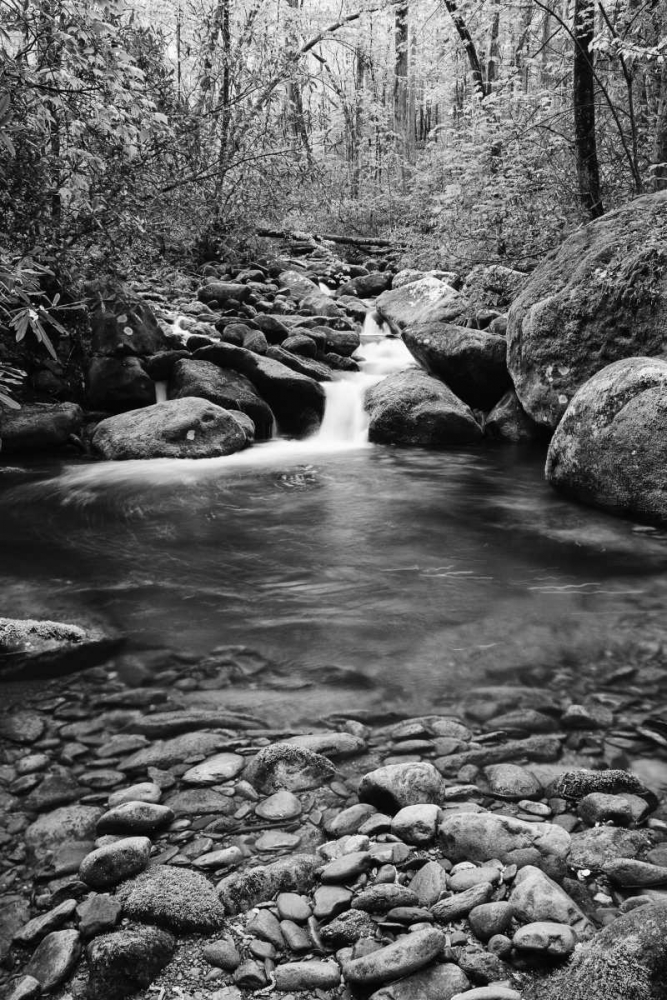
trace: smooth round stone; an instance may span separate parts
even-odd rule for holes
[[[300,836],[285,831],[271,830],[262,834],[255,842],[255,850],[263,852],[275,851],[294,848],[298,846],[300,842]]]
[[[340,966],[333,960],[324,961],[314,960],[305,962],[287,963],[278,965],[274,971],[276,989],[282,992],[302,992],[308,990],[332,990],[340,984],[341,974]]]
[[[409,844],[416,845],[426,844],[435,839],[438,824],[443,812],[439,805],[422,803],[402,808],[393,818],[391,828],[392,834]]]
[[[445,783],[441,775],[432,764],[425,762],[409,762],[403,761],[386,765],[364,775],[359,786],[358,795],[360,800],[375,805],[379,810],[394,814],[406,806],[424,803],[433,803],[438,804],[444,800]]]
[[[328,824],[326,828],[328,833],[335,838],[358,833],[361,826],[371,817],[377,813],[375,807],[367,803],[357,803],[339,812]]]
[[[79,774],[78,779],[81,784],[93,790],[105,790],[121,783],[126,780],[126,775],[122,772],[110,769],[100,769],[96,770],[89,770]]]
[[[649,813],[649,806],[645,799],[630,793],[618,795],[594,792],[585,796],[579,801],[577,809],[578,814],[588,825],[593,826],[599,823],[610,821],[618,826],[626,826],[638,824]]]
[[[293,921],[297,923],[305,923],[312,914],[312,908],[307,898],[299,894],[290,892],[284,892],[278,894],[276,902],[281,919]]]
[[[240,848],[234,846],[205,853],[194,859],[193,864],[197,867],[205,869],[215,869],[232,867],[240,864],[243,859],[243,853]]]
[[[239,755],[227,752],[215,755],[187,770],[182,777],[183,783],[197,785],[213,785],[234,779],[244,768],[247,759]]]
[[[41,941],[24,970],[25,974],[33,977],[40,982],[43,993],[51,992],[56,986],[65,981],[76,964],[81,953],[81,942],[79,933],[75,930],[58,930],[50,933]]]
[[[399,981],[390,984],[373,993],[369,1000],[448,1000],[456,991],[465,990],[469,983],[467,976],[452,962],[446,962],[441,964],[436,964],[411,975]]]
[[[95,890],[104,890],[113,887],[119,883],[138,874],[148,866],[152,842],[146,837],[133,837],[119,840],[114,843],[99,848],[86,856],[80,866],[79,873],[81,880]]]
[[[551,817],[552,813],[550,806],[543,802],[537,801],[533,801],[526,799],[518,801],[519,808],[532,815],[545,819]]]
[[[160,802],[162,792],[159,786],[152,782],[142,782],[112,793],[108,799],[108,805],[110,809],[130,801],[138,801],[156,804]]]
[[[316,888],[314,895],[314,915],[317,920],[326,921],[349,909],[353,898],[353,891],[334,885],[326,885]]]
[[[19,776],[44,770],[51,762],[49,757],[43,753],[35,753],[27,756],[16,762],[16,772]]]
[[[260,909],[256,914],[248,923],[246,929],[247,933],[270,943],[279,950],[283,949],[285,944],[279,922],[275,915],[268,909]]]
[[[259,803],[255,808],[256,815],[263,819],[271,821],[283,821],[295,818],[301,815],[302,807],[298,797],[288,790],[280,790]]]
[[[236,946],[231,936],[209,943],[203,950],[203,956],[205,960],[215,967],[231,972],[235,971],[240,964],[241,958]]]
[[[369,870],[374,861],[373,856],[368,851],[360,851],[345,855],[331,862],[325,866],[320,875],[321,882],[326,885],[354,881],[361,874]]]
[[[494,868],[490,867],[471,868],[459,871],[449,876],[449,888],[456,892],[461,892],[480,884],[487,883],[495,885],[500,881],[501,874],[498,868]]]
[[[99,834],[108,833],[130,833],[145,834],[152,833],[170,823],[174,817],[173,811],[168,807],[151,803],[136,801],[129,801],[111,809],[100,818],[97,824],[97,830]]]
[[[417,896],[419,905],[429,907],[438,901],[442,893],[446,891],[448,884],[448,877],[443,867],[437,861],[429,861],[418,870],[409,883],[409,887]]]
[[[554,958],[565,958],[574,951],[577,941],[577,936],[569,925],[546,921],[541,921],[524,925],[515,933],[512,943],[517,950],[522,951],[545,953]]]
[[[438,928],[429,928],[401,937],[391,944],[362,957],[353,959],[345,964],[343,968],[344,979],[352,984],[367,985],[380,984],[415,972],[427,965],[441,953],[446,940],[444,934]]]
[[[40,996],[42,992],[40,983],[33,976],[22,976],[20,980],[16,983],[12,992],[8,994],[7,1000],[37,1000]]]
[[[293,952],[304,952],[313,950],[313,941],[307,929],[301,925],[289,920],[281,920],[280,925],[282,933],[286,943],[287,948]]]
[[[528,799],[539,797],[542,792],[542,786],[535,776],[527,769],[514,764],[506,763],[501,763],[494,765],[489,765],[484,770],[491,794],[499,797],[518,801],[522,799]]]
[[[471,910],[468,917],[471,928],[476,937],[485,942],[494,936],[503,933],[510,927],[513,916],[513,908],[508,902],[498,901],[496,902],[484,903]]]

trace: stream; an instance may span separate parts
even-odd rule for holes
[[[370,446],[362,395],[371,383],[413,362],[404,345],[375,329],[363,335],[361,372],[328,384],[325,418],[317,435],[305,441],[273,440],[227,458],[116,462],[38,460],[18,465],[0,459],[0,580],[3,615],[98,623],[126,635],[136,655],[164,648],[202,657],[221,646],[242,645],[257,650],[278,668],[282,681],[271,691],[256,683],[247,691],[207,692],[208,703],[270,706],[275,720],[286,722],[295,714],[320,716],[324,700],[329,710],[372,704],[415,714],[434,709],[440,699],[482,683],[519,679],[525,670],[606,655],[661,628],[667,577],[667,538],[663,533],[572,504],[555,494],[543,481],[544,452],[493,443],[441,452]]]

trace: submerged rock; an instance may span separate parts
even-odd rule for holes
[[[411,369],[388,376],[370,389],[366,395],[365,406],[370,415],[369,439],[376,443],[437,448],[478,442],[482,436],[482,430],[470,410],[444,383],[421,371]]]
[[[188,397],[163,402],[108,418],[98,424],[92,438],[93,448],[106,459],[119,460],[166,457],[177,458],[202,458],[224,456],[243,449],[246,444],[246,433],[233,413],[203,399]]]

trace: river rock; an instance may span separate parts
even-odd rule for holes
[[[596,935],[589,943],[576,950],[570,963],[564,971],[542,981],[532,995],[537,1000],[561,1000],[566,997],[570,1000],[660,1000],[664,995],[664,983],[667,976],[667,903],[653,902],[620,916]]]
[[[375,936],[376,924],[367,912],[359,910],[350,910],[340,914],[320,929],[320,936],[323,943],[329,948],[338,949],[348,946],[353,945],[362,938],[371,938]]]
[[[226,937],[215,941],[207,945],[203,951],[203,957],[212,965],[230,972],[236,971],[241,961],[241,957],[234,941],[230,935]]]
[[[379,810],[393,815],[406,806],[428,803],[440,804],[444,800],[445,786],[443,778],[434,766],[427,762],[415,762],[386,765],[364,775],[359,785],[358,794],[360,801],[372,804]]]
[[[245,766],[246,759],[238,754],[228,752],[215,755],[207,760],[190,768],[182,777],[184,783],[196,785],[212,785],[229,781],[238,776]]]
[[[449,923],[466,916],[475,908],[487,902],[493,893],[493,885],[488,881],[484,881],[465,890],[454,894],[432,905],[431,912],[435,919],[443,923]]]
[[[590,869],[598,872],[604,864],[618,858],[633,858],[645,853],[653,843],[650,836],[645,830],[630,830],[616,827],[600,826],[572,834],[569,862],[573,868]]]
[[[466,313],[466,300],[449,285],[434,277],[425,277],[397,288],[383,292],[376,300],[376,310],[395,334],[400,335],[406,328],[428,323],[453,323]]]
[[[515,913],[510,903],[506,901],[496,901],[481,904],[473,908],[467,916],[472,930],[476,937],[485,942],[497,934],[503,934],[510,928]]]
[[[301,791],[318,787],[332,779],[336,773],[335,767],[325,756],[300,746],[286,742],[273,744],[259,751],[246,768],[246,778],[259,792],[270,793],[284,788],[293,791]]]
[[[205,399],[222,408],[233,412],[237,410],[246,414],[252,419],[258,440],[271,438],[274,417],[270,408],[259,395],[250,380],[240,373],[224,369],[208,361],[188,359],[177,361],[173,369],[169,385],[169,399],[176,399],[195,397]]]
[[[337,292],[337,298],[347,295],[351,295],[360,298],[375,298],[392,286],[392,280],[393,276],[391,271],[374,271],[369,274],[357,276],[353,278],[341,285]]]
[[[331,759],[346,758],[362,753],[366,747],[366,743],[362,738],[348,733],[334,731],[301,735],[288,738],[285,742],[294,745],[313,751]]]
[[[68,443],[71,437],[80,435],[83,421],[83,410],[75,403],[24,403],[19,410],[0,408],[0,437],[3,454],[46,451],[64,446]]]
[[[533,272],[510,309],[508,327],[508,364],[519,399],[527,413],[538,422],[555,428],[577,390],[608,364],[632,356],[661,356],[664,351],[664,330],[667,317],[667,270],[654,248],[661,246],[667,231],[667,196],[662,192],[634,199],[630,203],[575,231],[556,252],[549,255]]]
[[[296,854],[265,866],[260,866],[228,875],[217,886],[217,893],[228,914],[232,915],[249,909],[258,903],[271,899],[279,892],[307,892],[312,888],[316,874],[322,867],[322,860],[314,855]]]
[[[15,984],[11,992],[7,994],[7,1000],[36,1000],[41,994],[41,984],[32,976],[27,976],[23,975]]]
[[[409,888],[416,894],[419,905],[429,907],[438,901],[441,895],[447,890],[448,884],[447,874],[442,866],[436,861],[427,861],[414,875],[409,884]]]
[[[251,290],[246,284],[235,282],[229,282],[212,279],[197,291],[197,299],[205,304],[215,303],[221,308],[230,305],[237,305],[247,300]]]
[[[169,796],[164,805],[169,808],[175,816],[230,815],[236,810],[237,806],[231,796],[220,794],[215,788],[200,788],[186,789]]]
[[[394,883],[379,883],[362,890],[352,903],[352,908],[370,913],[386,913],[397,907],[413,907],[418,905],[419,901],[417,894],[408,887]]]
[[[439,805],[431,804],[418,804],[402,808],[393,818],[391,829],[392,834],[404,842],[409,844],[418,846],[427,844],[435,839],[438,823],[442,815],[442,811]]]
[[[51,773],[45,776],[41,782],[23,800],[23,805],[27,812],[41,812],[52,809],[57,806],[69,804],[80,798],[82,791],[81,787],[72,774],[65,768],[54,767]]]
[[[256,805],[255,812],[260,818],[272,821],[284,821],[296,818],[301,814],[302,808],[299,799],[290,791],[281,789]]]
[[[21,744],[31,744],[41,737],[45,729],[46,724],[43,716],[39,713],[29,710],[16,709],[9,713],[0,715],[0,738]],[[0,641],[7,641],[4,637],[9,629],[3,629],[2,621],[8,621],[0,618]],[[47,765],[50,760],[46,758]],[[11,646],[11,641],[6,643]]]
[[[454,862],[467,860],[484,861],[496,858],[502,861],[514,851],[526,848],[535,848],[546,861],[564,862],[570,850],[570,836],[565,830],[553,824],[527,822],[511,817],[488,813],[470,814],[472,813],[445,815],[440,827],[439,836],[444,855]]]
[[[28,827],[25,833],[25,841],[30,853],[40,861],[47,855],[69,845],[75,846],[83,851],[87,848],[91,849],[95,840],[97,823],[103,812],[100,808],[76,804],[59,808],[47,813],[43,814]]]
[[[539,869],[531,865],[526,865],[517,874],[509,897],[509,901],[518,920],[525,924],[541,921],[551,921],[571,926],[581,941],[594,934],[594,929],[586,916],[563,889]]]
[[[288,289],[292,298],[297,302],[319,290],[317,285],[307,276],[303,273],[294,269],[286,269],[279,274],[276,280],[281,288]]]
[[[165,768],[192,757],[201,756],[205,757],[217,750],[222,750],[229,742],[229,735],[224,732],[187,732],[168,740],[159,740],[139,749],[121,762],[119,766],[122,771],[136,771],[145,770],[150,767]]]
[[[86,292],[90,313],[92,333],[91,348],[93,354],[117,358],[128,355],[143,356],[153,355],[169,347],[169,343],[150,306],[128,287],[105,279],[87,283]]]
[[[504,311],[516,297],[526,278],[525,273],[497,264],[492,265],[477,265],[466,275],[462,291],[463,296],[469,301],[469,314],[472,318],[479,309],[493,309]]]
[[[649,813],[649,806],[645,799],[631,794],[621,795],[611,795],[603,793],[590,793],[579,801],[577,811],[580,817],[591,826],[604,822],[611,822],[618,826],[624,826],[637,825]]]
[[[100,936],[89,944],[87,950],[87,960],[90,973],[87,992],[88,1000],[121,1000],[149,987],[154,978],[170,961],[175,949],[175,938],[169,933],[154,926],[135,926]]]
[[[357,803],[338,813],[325,824],[326,831],[335,838],[356,834],[365,821],[377,814],[376,808],[368,803]]]
[[[647,801],[657,804],[654,794],[647,789],[636,775],[629,771],[620,769],[596,770],[582,768],[564,772],[555,779],[548,788],[549,797],[560,797],[574,800],[578,800],[592,793],[601,793],[613,795],[620,794],[627,792],[645,797]]]
[[[354,851],[350,850],[341,856],[333,859],[323,868],[320,874],[320,878],[324,885],[353,882],[360,875],[368,871],[375,864],[373,855],[367,850]]]
[[[569,956],[574,950],[577,943],[577,936],[569,925],[550,921],[539,921],[527,924],[517,930],[512,941],[513,946],[519,951],[542,954],[559,959],[563,959]]]
[[[364,405],[370,415],[369,439],[375,443],[437,448],[477,442],[481,437],[482,431],[469,408],[442,382],[421,371],[410,369],[390,375],[368,390]]]
[[[93,448],[108,460],[142,459],[162,457],[181,458],[199,458],[224,456],[240,450],[246,446],[246,433],[233,413],[205,400],[190,397],[162,402],[105,419],[97,425],[92,440]]]
[[[100,893],[94,893],[76,907],[76,911],[79,922],[78,927],[80,933],[85,940],[90,939],[114,929],[121,917],[122,907],[119,901],[108,894]]]
[[[304,436],[317,430],[323,416],[325,395],[320,383],[288,368],[276,360],[258,355],[245,349],[226,344],[220,344],[195,351],[194,358],[211,362],[224,369],[231,369],[247,377],[275,415],[281,432],[289,435]]]
[[[79,933],[75,930],[58,930],[49,934],[41,941],[24,970],[25,974],[33,977],[41,983],[42,993],[49,993],[69,977],[80,957],[82,948]]]
[[[433,322],[424,324],[410,324],[403,331],[403,339],[410,352],[425,370],[445,382],[458,398],[471,407],[486,410],[494,406],[511,386],[511,382],[506,363],[506,342],[504,338],[482,331],[440,322]]]
[[[271,359],[280,363],[291,370],[320,383],[334,381],[331,369],[320,361],[293,354],[283,346],[272,346],[267,349],[266,356]]]
[[[543,428],[536,424],[524,411],[514,389],[509,389],[488,413],[484,423],[484,431],[489,438],[505,440],[517,444],[527,444],[539,440],[543,435]]]
[[[317,346],[314,339],[306,334],[295,333],[284,339],[282,346],[285,352],[298,355],[307,358],[314,359],[317,353]]]
[[[656,886],[667,884],[667,867],[653,864],[629,858],[618,858],[607,862],[602,866],[602,870],[612,884],[622,888]]]
[[[131,919],[159,925],[178,932],[209,932],[220,928],[224,918],[224,910],[211,884],[202,874],[181,868],[155,865],[132,880],[125,883],[117,890],[117,897],[123,907],[123,913]]]
[[[47,912],[34,918],[18,930],[14,936],[14,942],[23,946],[29,946],[35,944],[49,933],[59,929],[70,919],[76,908],[76,900],[68,899]]]
[[[499,763],[501,764],[490,765],[484,769],[484,774],[487,780],[490,794],[505,799],[516,801],[523,799],[530,799],[540,797],[543,788],[530,770],[511,763]]]
[[[130,837],[97,849],[85,857],[79,871],[79,876],[83,882],[97,890],[111,888],[120,882],[137,874],[147,867],[151,849],[151,841],[146,837]]]
[[[93,357],[88,367],[86,380],[88,406],[93,409],[117,414],[153,405],[156,401],[155,384],[146,372],[140,360],[135,356],[109,357]]]
[[[341,972],[339,964],[332,960],[312,960],[304,962],[293,962],[278,965],[274,970],[275,988],[282,992],[294,991],[299,992],[310,990],[332,990],[340,984]]]
[[[103,814],[98,821],[97,828],[98,834],[112,833],[119,834],[150,834],[169,824],[174,819],[174,814],[171,809],[163,805],[148,802],[130,801],[117,806]],[[136,843],[133,848],[136,852]]]
[[[439,929],[429,928],[405,935],[388,945],[367,955],[347,961],[343,967],[343,976],[348,983],[365,987],[383,983],[409,975],[425,966],[440,954],[445,944],[445,937]]]
[[[208,710],[204,709],[185,709],[168,712],[156,712],[130,719],[126,726],[127,731],[137,732],[150,738],[170,737],[182,733],[186,733],[204,729],[220,729],[227,726],[237,729],[255,728],[261,725],[261,721],[252,716],[229,712],[219,709]]]
[[[551,485],[583,503],[658,523],[667,522],[667,492],[659,471],[667,459],[667,362],[658,358],[633,357],[618,361],[602,369],[580,387],[567,407],[549,447],[545,474]],[[663,280],[667,291],[667,273]]]
[[[353,897],[352,891],[341,886],[333,885],[323,885],[316,889],[313,896],[314,916],[319,921],[327,921],[332,919],[350,908]]]
[[[162,796],[162,791],[158,785],[153,782],[143,782],[119,790],[110,794],[108,801],[108,807],[111,808],[130,801],[139,801],[153,803],[159,803]]]
[[[454,995],[468,988],[469,982],[468,978],[460,968],[451,962],[447,962],[435,965],[406,977],[397,982],[388,985],[373,993],[368,1000],[451,1000]]]

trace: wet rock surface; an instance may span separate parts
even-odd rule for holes
[[[653,719],[661,681],[646,667],[655,687],[648,702],[608,680],[602,717],[595,693],[600,679],[563,674],[550,687],[493,688],[448,705],[442,714],[382,723],[338,717],[311,731],[274,731],[248,715],[189,709],[188,693],[208,676],[189,663],[156,674],[149,687],[126,688],[111,668],[98,667],[72,682],[50,682],[2,731],[0,780],[7,804],[0,825],[4,849],[0,875],[9,903],[0,922],[4,984],[16,1000],[58,990],[94,1000],[121,1000],[149,988],[179,989],[195,999],[303,995],[342,1000],[364,994],[382,1000],[465,998],[549,1000],[573,982],[573,997],[591,966],[606,976],[619,955],[622,966],[637,939],[638,1000],[654,1000],[650,976],[661,975],[663,946],[658,942],[667,883],[667,828],[663,785],[648,780],[664,752]],[[571,728],[572,706],[584,706],[589,728]],[[49,807],[49,794],[63,786],[72,801]]]

